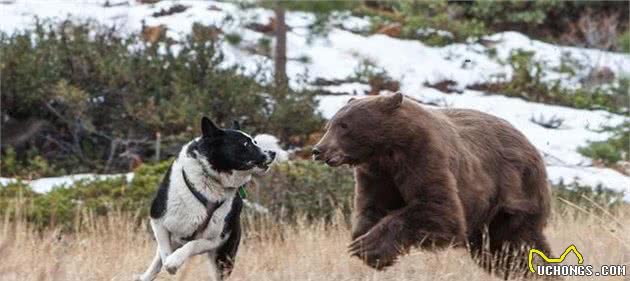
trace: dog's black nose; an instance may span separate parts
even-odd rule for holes
[[[271,157],[271,160],[275,159],[276,155],[276,152],[274,151],[270,151],[268,152],[270,159]]]
[[[320,154],[321,152],[319,148],[316,147],[312,149],[312,154],[315,155],[315,156]]]

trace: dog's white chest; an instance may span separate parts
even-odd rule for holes
[[[163,225],[172,234],[171,238],[176,242],[183,244],[191,239],[217,239],[224,240],[228,237],[220,237],[226,226],[226,218],[231,210],[233,199],[226,199],[212,214],[204,230],[198,229],[203,226],[208,215],[207,209],[198,202],[192,206],[170,206],[166,216],[164,218]],[[196,233],[197,237],[191,237]]]
[[[213,213],[211,218],[206,229],[203,236],[207,238],[217,237],[221,235],[226,226],[226,219],[228,215],[232,209],[233,203],[232,205],[233,198],[227,200]]]

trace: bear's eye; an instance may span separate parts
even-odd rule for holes
[[[343,123],[341,123],[339,124],[342,129],[347,129],[348,128],[347,124]]]

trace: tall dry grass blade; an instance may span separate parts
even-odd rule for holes
[[[623,228],[624,226],[621,222],[617,220],[616,216],[615,216],[609,212],[607,208],[605,208],[600,204],[596,202],[591,198],[582,194],[581,197],[582,198],[586,200],[590,203],[596,208],[598,209],[603,213],[610,219],[618,225],[618,226]]]
[[[566,204],[571,207],[572,207],[581,212],[588,215],[592,218],[596,219],[598,221],[602,224],[606,225],[607,223],[608,222],[596,214],[592,212],[587,210],[584,208],[579,206],[574,203],[567,200],[563,198],[558,198],[560,201]],[[606,231],[605,233],[609,234],[611,236],[616,239],[620,242],[626,247],[624,248],[629,248],[630,246],[630,242],[625,240],[627,239],[625,238],[620,236],[611,231]]]

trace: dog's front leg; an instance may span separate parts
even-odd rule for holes
[[[141,275],[136,276],[134,279],[136,281],[150,281],[155,279],[155,278],[159,272],[162,266],[162,260],[160,254],[159,248],[156,248],[156,253],[154,258],[152,262],[146,271]]]
[[[207,252],[215,249],[219,247],[221,241],[218,239],[209,240],[205,239],[199,239],[188,242],[178,249],[172,254],[165,259],[164,265],[165,269],[171,274],[176,273],[177,269],[182,265],[185,260],[192,256]]]
[[[209,251],[208,254],[210,270],[209,271],[209,280],[212,281],[222,281],[223,277],[219,268],[217,264],[217,253],[214,251]]]
[[[170,238],[170,234],[168,230],[164,228],[161,224],[151,219],[150,223],[154,233],[155,238],[157,243],[160,256],[163,263],[173,252]]]

